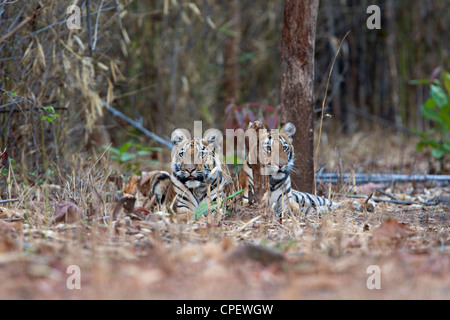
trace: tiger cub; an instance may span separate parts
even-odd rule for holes
[[[202,138],[191,139],[189,133],[182,129],[177,129],[172,133],[171,140],[174,146],[171,158],[171,173],[164,171],[152,171],[144,174],[140,177],[132,176],[128,184],[124,189],[123,199],[133,204],[138,190],[150,201],[146,206],[151,210],[163,210],[167,207],[171,209],[185,221],[192,219],[195,211],[199,206],[207,201],[213,202],[221,200],[233,191],[234,185],[227,167],[221,163],[220,159],[223,137],[220,131],[215,129],[208,129]]]
[[[190,140],[186,131],[177,128],[172,134],[171,140],[174,144],[174,149],[172,150],[171,175],[171,182],[176,198],[175,211],[178,213],[184,213],[193,214],[200,205],[208,200],[212,202],[222,199],[231,192],[233,184],[230,174],[226,165],[222,164],[220,160],[223,137],[220,131],[216,129],[210,129],[206,131],[202,139],[195,138]]]
[[[261,151],[258,153],[265,158],[263,163],[267,163],[267,170],[269,177],[269,194],[268,201],[270,205],[278,215],[287,211],[295,213],[302,211],[307,212],[309,208],[314,208],[318,210],[324,210],[333,209],[339,207],[342,203],[337,203],[328,199],[292,189],[290,174],[294,166],[294,151],[292,143],[293,136],[297,130],[292,123],[286,123],[278,133],[267,130],[259,137]],[[253,175],[252,169],[249,163],[249,157],[246,158],[239,176],[240,185],[244,188],[244,203],[248,203],[249,192],[253,192],[254,188]],[[255,144],[248,149],[256,148]],[[250,123],[250,128],[255,124]]]

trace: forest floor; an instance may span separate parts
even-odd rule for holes
[[[373,212],[355,211],[347,199],[341,208],[324,214],[312,213],[305,216],[277,218],[262,207],[240,207],[222,218],[209,216],[187,224],[176,223],[163,214],[150,214],[146,218],[126,217],[112,223],[109,219],[115,206],[114,196],[120,188],[108,179],[111,171],[109,162],[92,159],[79,159],[73,163],[72,174],[60,174],[59,183],[29,183],[10,171],[7,186],[9,194],[20,201],[0,204],[0,299],[448,299],[450,295],[450,214],[448,202],[450,187],[423,183],[409,183],[382,185],[367,184],[345,189],[361,195],[373,193],[380,198],[387,198],[376,189],[402,200],[425,201],[438,198],[446,200],[437,205],[378,203]],[[344,172],[356,171],[375,173],[426,173],[429,163],[427,157],[416,153],[413,141],[401,137],[378,134],[324,139],[319,165],[335,173],[340,166]],[[84,218],[73,223],[59,222],[61,212],[81,213]],[[78,274],[81,288],[70,289],[77,283]],[[326,191],[329,186],[320,185],[318,191]],[[64,202],[74,198],[76,203]]]

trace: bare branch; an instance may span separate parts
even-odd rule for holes
[[[397,204],[410,205],[415,204],[419,204],[427,206],[434,206],[439,204],[440,202],[439,200],[435,201],[424,201],[426,202],[420,201],[412,201],[393,199],[387,199],[375,198],[370,196],[369,198],[366,196],[349,195],[341,194],[334,194],[334,196],[359,199],[366,199],[367,202],[370,199],[376,202],[385,202]]]
[[[173,146],[171,142],[167,141],[150,131],[143,127],[136,121],[130,118],[114,108],[106,103],[106,101],[102,100],[103,106],[115,116],[120,118],[136,128],[150,138],[161,144],[166,147],[172,150]]]
[[[87,0],[85,1],[86,5],[87,20],[88,30],[89,50],[89,56],[93,57],[92,56],[93,47],[92,44],[92,32],[91,17],[90,4],[90,0]]]
[[[6,43],[7,40],[23,27],[32,20],[33,20],[36,15],[40,12],[41,12],[43,8],[41,7],[32,14],[26,18],[19,24],[0,39],[0,44]]]
[[[102,0],[100,4],[100,5],[97,16],[96,21],[94,35],[94,40],[92,48],[92,51],[95,51],[97,40],[98,26],[99,22],[100,14],[104,1],[105,0]]]
[[[118,1],[119,0],[115,0],[115,6],[118,16],[120,28],[121,32],[123,28],[122,22],[120,9],[120,7]]]

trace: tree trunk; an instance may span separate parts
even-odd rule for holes
[[[240,24],[241,20],[240,13],[240,4],[238,0],[232,0],[228,2],[229,7],[227,14],[227,19],[229,22],[229,27],[230,33],[226,38],[224,44],[224,64],[223,87],[223,99],[225,103],[224,105],[234,102],[238,100],[239,86],[239,66],[238,59],[240,52],[240,41],[241,35]]]
[[[256,133],[256,137],[258,137],[257,142],[256,148],[251,149],[252,155],[249,156],[255,159],[259,159],[256,164],[251,164],[253,175],[253,182],[254,184],[253,193],[249,193],[249,202],[252,203],[262,204],[263,197],[269,190],[269,181],[268,170],[267,166],[262,164],[260,160],[260,137],[261,131],[265,126],[259,121],[254,121],[249,128],[254,129]]]
[[[319,0],[285,0],[284,17],[281,45],[281,92],[282,118],[284,122],[292,122],[296,127],[297,133],[293,143],[295,152],[295,165],[299,174],[292,175],[293,187],[299,190],[312,193],[314,189],[313,133],[313,94],[314,72],[314,50],[317,16]]]

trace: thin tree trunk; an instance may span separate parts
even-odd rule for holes
[[[390,84],[391,104],[392,116],[394,121],[397,126],[402,126],[402,121],[400,111],[400,101],[399,94],[400,90],[399,83],[399,79],[397,61],[398,50],[396,50],[396,40],[398,36],[395,19],[396,17],[394,3],[392,0],[387,0],[387,9],[386,13],[387,19],[387,51],[390,73]]]
[[[224,72],[223,85],[225,105],[235,101],[238,99],[239,85],[239,65],[238,60],[240,49],[240,24],[241,20],[240,13],[240,4],[238,0],[232,0],[228,2],[229,7],[228,12],[229,28],[231,32],[226,38],[224,46]]]
[[[313,133],[313,94],[314,72],[314,56],[316,25],[319,0],[285,0],[284,17],[281,45],[281,92],[282,118],[284,122],[291,122],[295,125],[297,132],[293,143],[295,151],[296,167],[299,173],[292,176],[293,187],[299,190],[312,193],[314,188]]]

